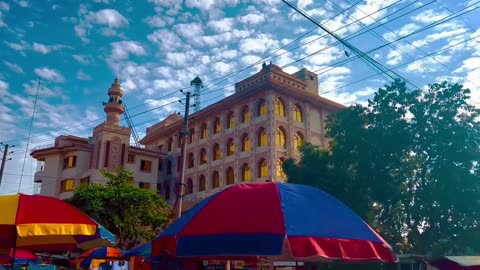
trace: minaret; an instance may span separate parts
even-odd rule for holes
[[[106,124],[118,126],[119,124],[121,115],[124,113],[124,107],[121,99],[123,95],[123,91],[117,77],[116,77],[113,83],[109,89],[108,92],[109,99],[108,102],[103,102],[104,107],[104,111],[107,115]]]

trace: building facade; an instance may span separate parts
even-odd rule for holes
[[[109,101],[103,104],[107,118],[105,122],[94,128],[91,138],[82,138],[71,136],[60,136],[56,138],[55,145],[34,149],[30,155],[42,163],[34,178],[35,183],[41,183],[41,194],[63,198],[70,197],[75,186],[92,182],[105,183],[105,179],[98,173],[98,169],[105,168],[113,170],[120,165],[134,172],[133,183],[142,187],[155,189],[171,203],[175,205],[179,189],[183,191],[183,211],[189,209],[199,201],[231,185],[248,182],[277,181],[286,181],[282,168],[283,161],[290,157],[299,158],[298,147],[305,141],[327,148],[328,142],[325,136],[325,120],[330,113],[340,110],[343,106],[318,95],[318,79],[316,74],[305,69],[290,75],[273,64],[268,65],[264,64],[259,72],[235,85],[235,93],[191,115],[186,143],[185,170],[184,185],[179,187],[183,118],[177,114],[172,114],[162,121],[148,128],[145,135],[140,141],[144,148],[137,147],[130,145],[130,128],[119,126],[120,117],[124,111],[121,99],[123,94],[117,78],[108,91]]]
[[[135,173],[131,182],[143,188],[157,189],[159,175],[159,163],[167,153],[158,150],[142,148],[130,145],[131,128],[119,126],[120,118],[124,111],[122,99],[123,91],[116,78],[108,91],[109,101],[103,103],[106,116],[106,121],[95,127],[92,136],[88,138],[84,138],[66,135],[57,137],[54,144],[33,149],[30,155],[39,162],[34,178],[34,184],[40,184],[40,194],[64,199],[72,196],[74,187],[82,184],[97,183],[106,183],[106,179],[99,173],[99,169],[105,168],[112,171],[121,166]]]
[[[183,128],[183,118],[174,113],[163,121],[148,128],[145,137],[140,140],[146,149],[167,151],[167,155],[162,163],[165,169],[159,179],[159,192],[173,204],[177,198],[178,188],[182,189],[184,193],[183,199],[184,211],[190,208],[199,201],[231,185],[248,182],[277,181],[285,181],[282,165],[285,159],[291,157],[299,157],[298,147],[305,141],[325,147],[328,143],[325,137],[325,120],[329,114],[344,107],[339,104],[318,96],[318,80],[316,74],[305,69],[293,74],[287,74],[277,66],[264,64],[262,69],[256,74],[236,84],[234,94],[191,115],[186,149],[184,186],[178,186],[179,180],[181,149],[181,132]]]

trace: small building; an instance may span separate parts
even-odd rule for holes
[[[39,162],[34,178],[34,183],[41,184],[40,194],[56,197],[63,199],[71,197],[75,187],[82,184],[97,183],[106,183],[106,179],[99,173],[99,169],[105,168],[113,171],[120,166],[134,172],[134,176],[131,180],[132,183],[143,188],[157,189],[158,175],[162,158],[166,156],[166,152],[156,149],[146,149],[130,145],[131,128],[119,126],[121,115],[125,112],[122,100],[123,91],[117,77],[108,90],[109,101],[104,103],[104,111],[106,115],[106,121],[95,127],[91,137],[85,138],[67,135],[56,137],[54,145],[43,146],[32,149],[31,156]]]

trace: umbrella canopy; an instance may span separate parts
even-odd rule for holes
[[[109,231],[104,227],[101,225],[97,223],[98,225],[98,229],[96,234],[92,236],[85,236],[83,235],[79,236],[75,236],[75,238],[78,243],[78,247],[83,250],[87,250],[99,247],[104,247],[108,246],[112,247],[116,245],[115,239],[115,235]]]
[[[21,264],[38,261],[38,257],[30,251],[26,250],[16,250],[15,253],[15,263],[19,263]],[[9,253],[9,255],[0,255],[0,264],[10,264],[12,260],[11,261],[13,254],[13,249],[11,249]]]
[[[91,249],[87,251],[86,251],[77,257],[75,264],[78,265],[83,268],[88,268],[90,265],[92,259],[110,259],[114,260],[116,259],[118,260],[124,257],[124,252],[121,250],[116,248],[110,247],[100,247],[98,248]]]
[[[434,266],[440,270],[476,270],[480,270],[480,256],[443,256],[445,257],[433,258],[428,260],[429,264]]]
[[[147,243],[142,245],[141,245],[127,252],[126,251],[125,257],[139,256],[140,257],[150,257],[152,253],[152,245],[151,243]]]
[[[152,242],[152,255],[157,256],[167,252],[177,257],[190,258],[227,258],[255,256],[266,256],[274,260],[320,261],[335,259],[346,261],[394,261],[395,257],[389,245],[369,226],[349,208],[332,196],[318,189],[302,185],[267,182],[269,183],[242,184],[230,187],[202,201],[171,225]]]
[[[11,247],[30,250],[39,250],[52,251],[73,249],[77,248],[77,242],[74,236],[84,235],[91,236],[96,235],[99,226],[96,222],[76,208],[65,202],[56,198],[52,197],[37,195],[16,194],[0,196],[0,208],[3,212],[0,216],[0,254],[7,254]]]

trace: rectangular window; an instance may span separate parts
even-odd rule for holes
[[[76,156],[70,156],[64,159],[63,167],[64,169],[71,168],[75,167],[76,165]]]
[[[130,177],[127,179],[128,183],[133,184],[134,182],[134,177]]]
[[[80,181],[80,185],[88,185],[90,184],[90,180],[89,175],[88,177],[82,178]]]
[[[121,163],[122,167],[124,165],[124,161],[126,146],[125,144],[122,144],[121,157]]]
[[[105,150],[104,163],[104,167],[108,167],[109,160],[110,148],[110,141],[107,141],[106,144]]]
[[[146,172],[151,172],[152,162],[148,160],[141,160],[140,166],[140,170]]]
[[[127,162],[130,163],[134,163],[135,161],[135,155],[133,154],[128,154]]]
[[[177,159],[177,172],[181,171],[180,170],[181,162],[180,156],[178,156]]]
[[[151,185],[150,183],[144,182],[140,182],[139,185],[140,188],[145,189],[150,189]]]
[[[75,180],[73,179],[66,179],[62,181],[61,182],[61,192],[73,191],[74,187]]]
[[[159,159],[158,167],[158,171],[162,171],[163,169],[163,160],[161,159]]]

